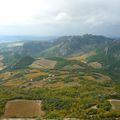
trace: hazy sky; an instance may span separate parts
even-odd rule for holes
[[[120,0],[0,0],[0,35],[41,35],[39,36],[47,35],[64,35],[79,34],[90,33],[97,34],[101,34],[109,36],[120,36]]]

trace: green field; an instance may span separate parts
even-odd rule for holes
[[[109,100],[112,106],[112,109],[116,110],[120,110],[120,100],[115,99],[111,99]]]

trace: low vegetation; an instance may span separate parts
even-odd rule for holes
[[[31,117],[38,118],[38,117],[53,119],[72,118],[85,119],[83,120],[90,119],[98,119],[96,120],[120,118],[120,110],[118,109],[113,109],[113,103],[108,99],[119,99],[120,97],[119,84],[118,84],[111,79],[107,79],[110,78],[110,77],[95,69],[91,67],[90,67],[86,64],[79,61],[73,60],[68,60],[64,58],[60,58],[54,57],[56,58],[49,58],[49,59],[57,61],[57,63],[54,69],[35,69],[27,67],[23,69],[12,70],[12,71],[0,74],[4,76],[4,77],[0,78],[5,80],[1,83],[0,92],[0,113],[1,117]],[[17,99],[22,100],[26,100],[41,101],[42,106],[40,111],[44,111],[44,114],[35,114],[39,112],[36,112],[34,115],[31,109],[26,111],[28,112],[24,114],[20,113],[18,116],[19,111],[23,109],[18,109],[18,105],[19,103],[15,106],[13,111],[12,111],[11,110],[11,106],[7,107],[7,111],[11,111],[11,112],[6,112],[6,107],[8,103],[12,100],[13,101]],[[71,69],[64,69],[67,65],[72,66]],[[74,67],[74,69],[72,69],[72,67],[78,65],[81,67]],[[31,106],[32,108],[32,103],[31,105],[30,103],[29,108]],[[9,76],[5,76],[4,75],[5,74]],[[24,107],[27,109],[28,107]],[[27,105],[26,103],[24,104]],[[95,106],[97,107],[92,107]],[[10,113],[12,114],[7,114]]]
[[[50,42],[28,42],[24,43],[22,47],[16,48],[16,47],[8,49],[5,44],[2,48],[0,55],[4,57],[2,63],[7,67],[0,72],[0,114],[1,118],[14,117],[25,117],[41,119],[54,119],[73,118],[83,120],[115,120],[120,119],[120,59],[119,52],[120,54],[120,42],[113,41],[112,39],[101,36],[89,35],[88,34],[81,36],[67,36],[59,38],[57,41]],[[33,103],[33,101],[37,101],[41,101],[38,111],[38,104]],[[20,112],[23,111],[23,108],[27,110],[23,113]],[[12,112],[11,107],[15,107]],[[11,104],[11,101],[16,104]],[[23,103],[18,103],[23,100]],[[14,101],[19,100],[17,103]],[[30,108],[34,106],[36,108]],[[40,111],[43,113],[45,114],[41,114]],[[41,58],[44,56],[46,58]],[[29,103],[28,101],[32,101]],[[20,113],[19,115],[16,113]]]

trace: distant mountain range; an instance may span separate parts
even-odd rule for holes
[[[21,41],[26,40],[24,41],[28,40],[27,41],[31,40],[44,41],[56,39],[56,37],[54,36],[19,36],[15,35],[17,36],[7,35],[3,35],[5,36],[0,36],[0,43],[6,42],[10,42]]]
[[[51,40],[44,41],[32,40],[24,40],[8,42],[4,42],[0,44],[0,99],[0,116],[8,118],[24,118],[23,115],[27,116],[26,118],[32,117],[28,115],[29,106],[26,114],[20,114],[20,116],[17,116],[16,110],[20,109],[24,111],[24,105],[24,103],[20,104],[22,107],[19,106],[12,112],[13,114],[6,116],[6,109],[5,105],[7,101],[12,100],[17,100],[21,99],[30,100],[41,100],[42,105],[42,109],[46,115],[42,116],[46,119],[52,119],[75,118],[85,120],[112,120],[116,120],[120,118],[120,41],[116,39],[110,38],[103,36],[99,36],[86,34],[82,36],[65,36],[61,37]],[[11,111],[11,108],[8,109]]]
[[[90,55],[86,60],[88,62],[94,62],[96,61],[100,63],[104,66],[104,70],[106,70],[111,74],[113,74],[119,76],[120,70],[120,41],[115,39],[102,36],[99,36],[88,34],[81,36],[68,36],[60,37],[56,39],[55,38],[51,41],[36,41],[38,40],[26,41],[19,42],[5,43],[0,45],[0,54],[4,56],[4,63],[7,65],[13,64],[16,61],[20,60],[22,57],[29,56],[36,58],[41,57],[49,58],[54,57],[65,57],[78,56],[82,55],[87,54],[94,51],[95,53],[94,55]]]

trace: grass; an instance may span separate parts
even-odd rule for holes
[[[13,73],[8,76],[10,72],[2,73],[0,74],[4,76],[5,79],[5,74],[7,78],[8,78],[6,83],[3,84],[11,85],[14,84],[14,86],[8,86],[6,87],[2,85],[0,87],[0,115],[2,115],[4,111],[5,106],[5,102],[17,99],[36,100],[41,100],[42,102],[42,109],[45,111],[44,118],[56,118],[60,117],[65,118],[75,118],[84,119],[82,120],[90,119],[91,116],[95,117],[99,117],[101,119],[95,118],[93,119],[99,119],[97,120],[105,119],[102,117],[108,117],[107,114],[111,115],[111,110],[109,103],[105,102],[109,99],[118,99],[114,97],[120,97],[119,84],[115,84],[114,81],[113,81],[108,78],[110,77],[105,74],[101,73],[100,71],[96,71],[96,69],[90,68],[86,65],[80,62],[81,61],[71,60],[67,60],[63,58],[52,58],[57,62],[56,66],[57,65],[54,69],[44,70],[28,68],[24,69],[18,69],[11,72]],[[71,66],[71,67],[75,66],[76,68],[75,70],[70,68],[65,70],[63,68],[66,66]],[[97,107],[96,111],[92,110],[90,111],[91,107],[96,105],[100,107]],[[25,79],[25,83],[20,84],[18,82],[23,80],[24,81]],[[76,65],[82,66],[82,68],[77,68]],[[115,112],[115,117],[120,114]],[[33,81],[30,80],[33,79]],[[19,84],[19,87],[17,86]],[[111,119],[112,117],[109,117],[110,118]]]
[[[29,73],[25,75],[25,78],[30,79],[37,78],[35,77],[41,76],[49,74],[45,72],[38,72],[36,73]]]
[[[81,55],[75,55],[75,56],[68,58],[71,60],[78,60],[82,62],[86,62],[86,59],[90,57],[91,56],[97,55],[96,54],[96,52],[94,51],[86,53],[85,53]]]
[[[112,106],[112,109],[116,110],[120,110],[120,100],[115,99],[111,99],[109,100]]]
[[[101,64],[97,62],[92,62],[88,64],[90,66],[96,69],[98,69],[102,68],[102,64]]]
[[[14,80],[9,80],[9,81],[4,83],[3,85],[8,87],[13,86],[19,86],[23,84],[25,82],[21,80],[16,80],[12,79]]]
[[[31,57],[27,56],[25,57],[24,57],[17,62],[16,64],[11,67],[12,70],[21,69],[25,68],[32,64],[33,63],[35,59]]]
[[[4,117],[7,118],[11,118],[15,117],[19,118],[23,118],[30,117],[28,118],[34,117],[41,116],[45,113],[43,112],[41,106],[42,108],[41,101],[27,100],[11,100],[13,101],[8,101],[6,104],[5,108],[5,112]]]
[[[56,63],[56,61],[46,59],[42,58],[36,60],[29,66],[32,68],[45,69],[53,69],[55,67]]]

